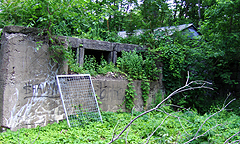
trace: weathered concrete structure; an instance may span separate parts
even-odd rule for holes
[[[1,69],[0,72],[1,78],[0,82],[1,104],[1,116],[3,116],[0,123],[13,129],[24,127],[30,127],[33,125],[45,125],[49,122],[63,118],[63,112],[61,108],[61,100],[59,99],[57,87],[55,80],[55,74],[62,73],[57,63],[53,63],[49,57],[50,55],[48,51],[48,44],[45,37],[38,36],[38,30],[33,28],[13,27],[6,27],[3,29],[3,33],[1,41],[0,60],[0,65]],[[38,50],[36,49],[37,45],[36,42],[41,40],[43,41],[42,47]]]
[[[121,51],[128,51],[139,50],[143,50],[144,48],[138,45],[126,44],[114,43],[102,41],[85,39],[81,39],[69,37],[59,36],[58,39],[60,39],[62,41],[67,42],[69,46],[76,51],[77,59],[77,60],[81,67],[82,66],[84,62],[84,55],[88,55],[90,54],[95,56],[97,60],[100,60],[100,57],[103,55],[105,59],[109,62],[111,62],[116,63],[118,54],[119,55],[121,55]]]
[[[50,57],[50,53],[48,49],[48,39],[44,36],[39,36],[37,28],[28,28],[16,26],[8,26],[3,29],[1,42],[0,57],[0,123],[5,126],[9,127],[13,130],[24,127],[29,128],[39,125],[43,126],[49,123],[56,122],[65,118],[65,116],[58,90],[55,78],[56,74],[64,74],[68,72],[67,67],[52,61]],[[112,43],[67,37],[58,37],[62,41],[66,41],[65,46],[71,46],[78,54],[79,52],[78,63],[83,64],[84,53],[88,53],[97,51],[107,57],[109,61],[116,62],[117,56],[122,50],[130,51],[136,49],[142,49],[141,47],[134,45]],[[125,80],[113,80],[95,79],[93,82],[96,93],[100,98],[101,103],[100,108],[104,111],[117,111],[120,107],[125,111],[125,106],[119,107],[119,106],[124,100],[125,91],[128,82]],[[134,84],[138,95],[136,98],[135,103],[137,110],[143,110],[143,102],[141,98],[141,81],[135,81]],[[152,99],[157,91],[162,88],[161,83],[153,82],[151,86],[150,94],[148,104],[151,104]],[[41,48],[38,51],[36,42],[43,41]]]
[[[121,108],[124,112],[126,110],[124,105],[122,106],[118,106],[120,105],[124,102],[125,96],[125,91],[127,87],[128,81],[124,80],[113,80],[95,79],[97,80],[93,80],[94,90],[95,88],[96,93],[99,97],[102,104],[99,105],[102,110],[105,111],[111,111],[115,112]],[[136,95],[134,103],[135,105],[135,110],[139,111],[143,111],[145,109],[149,109],[156,93],[157,93],[159,89],[162,89],[161,84],[160,86],[159,82],[151,82],[150,85],[150,91],[149,98],[147,102],[148,104],[146,108],[143,107],[142,93],[141,86],[141,81],[137,80],[133,82],[133,84],[135,88],[137,96]]]

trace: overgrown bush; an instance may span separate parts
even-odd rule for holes
[[[132,78],[136,80],[148,79],[151,80],[157,80],[159,75],[159,74],[161,71],[157,69],[156,65],[154,60],[149,57],[147,57],[144,59],[141,53],[137,53],[136,51],[130,52],[132,51],[128,52],[123,51],[122,54],[122,56],[117,59],[117,66],[119,69],[127,74]]]
[[[106,75],[108,71],[109,72],[120,72],[120,70],[111,62],[112,63],[107,63],[107,62],[102,55],[100,63],[97,62],[95,57],[91,55],[86,55],[84,59],[84,62],[83,67],[79,67],[79,63],[78,65],[76,58],[75,59],[74,54],[70,55],[69,54],[68,61],[69,59],[68,63],[70,67],[70,70],[75,73],[89,74],[93,76],[100,74]]]
[[[129,82],[125,97],[126,97],[125,101],[127,110],[131,110],[133,108],[134,104],[133,105],[134,100],[134,96],[136,95],[134,88],[133,90],[134,86],[132,84],[133,82],[131,81],[136,80],[142,80],[141,86],[142,92],[142,96],[145,107],[147,105],[147,101],[150,88],[150,80],[157,80],[159,79],[159,75],[161,71],[156,66],[156,61],[148,55],[144,58],[141,53],[137,53],[136,49],[135,51],[126,52],[124,51],[122,52],[122,56],[117,59],[117,67],[123,72],[127,74]]]

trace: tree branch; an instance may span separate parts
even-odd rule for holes
[[[206,122],[207,121],[212,117],[218,113],[219,113],[225,109],[231,102],[235,100],[236,99],[232,99],[229,103],[220,110],[207,118],[202,124],[196,133],[194,137],[194,138],[198,138],[196,137],[198,133],[201,129],[202,127]]]
[[[199,137],[204,136],[207,132],[216,127],[221,125],[223,124],[219,124],[209,129],[205,132],[202,134],[198,136],[197,136],[199,132],[202,128],[202,127],[209,119],[222,111],[231,103],[235,100],[237,99],[232,99],[231,101],[226,104],[226,105],[222,107],[222,109],[208,117],[202,124],[199,128],[194,137],[188,141],[183,144],[186,144],[198,138]],[[224,103],[227,101],[225,99],[225,102]],[[229,95],[228,97],[226,99],[228,99]]]
[[[209,131],[223,124],[219,124],[209,129],[205,132],[202,134],[198,136],[193,138],[183,144],[186,144],[198,138],[199,137],[203,136]]]
[[[160,127],[169,116],[168,114],[161,123],[151,134],[147,139],[147,140],[146,144],[150,141],[149,140],[152,136]]]
[[[227,139],[224,143],[225,144],[232,138],[238,134],[240,133],[240,131],[236,133]]]
[[[40,132],[40,127],[41,129],[40,125],[39,128],[38,135],[35,139],[31,144],[32,144],[36,141],[39,136]],[[30,142],[31,142],[31,141],[30,140]]]
[[[115,138],[113,134],[113,137],[109,143],[109,144],[113,142],[118,139],[135,120],[144,115],[150,112],[158,110],[158,107],[159,109],[161,105],[173,96],[179,93],[186,91],[202,88],[209,89],[213,90],[213,88],[206,86],[204,85],[208,84],[212,84],[211,83],[206,81],[200,80],[192,81],[188,83],[189,79],[189,74],[188,72],[188,76],[186,84],[183,87],[179,88],[173,92],[166,98],[160,102],[157,106],[149,110],[148,110],[137,116],[127,124],[127,125]],[[199,86],[190,87],[192,86],[190,85],[194,85],[192,84],[197,85]]]

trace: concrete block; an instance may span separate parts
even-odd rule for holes
[[[83,43],[83,48],[88,49],[100,50],[105,51],[113,51],[112,44],[113,43],[102,41],[94,40],[82,39]]]
[[[79,57],[78,55],[79,62],[79,66],[83,66],[84,62],[84,58],[85,50],[84,48],[78,48],[79,52]]]
[[[144,47],[138,45],[128,44],[114,43],[113,44],[113,50],[118,52],[125,51],[132,51],[136,49],[137,51],[140,50],[144,50]]]
[[[8,27],[4,28],[4,32],[2,36],[2,43],[0,51],[1,68],[0,71],[1,79],[0,83],[1,87],[1,96],[2,101],[1,108],[2,112],[1,113],[1,123],[9,127],[13,130],[16,130],[17,128],[24,127],[23,125],[28,125],[29,128],[29,123],[33,124],[33,126],[35,122],[43,121],[44,125],[49,120],[44,115],[52,113],[48,103],[52,103],[50,97],[59,96],[58,90],[56,89],[55,76],[62,71],[58,64],[51,61],[50,54],[48,50],[48,44],[44,42],[42,46],[38,51],[35,37],[30,34],[26,34],[26,33],[36,29],[28,29],[21,27],[12,27]],[[42,39],[43,41],[46,39]]]
[[[124,111],[126,111],[125,106],[125,104],[121,106],[119,105],[123,104],[123,103],[125,99],[125,91],[127,88],[128,81],[126,80],[110,80],[98,79],[94,79],[93,82],[94,88],[96,92],[96,93],[100,98],[99,102],[100,101],[103,103],[99,105],[102,110],[105,111],[111,111],[115,112],[121,108]],[[144,107],[142,98],[141,81],[139,80],[135,80],[133,84],[135,88],[137,95],[135,98],[134,104],[135,104],[136,111],[140,111],[145,110],[151,108],[151,104],[154,99],[155,94],[157,93],[160,88],[162,88],[159,82],[151,82],[150,85],[150,89],[151,93],[149,94],[149,98],[147,102],[147,106],[145,107]]]

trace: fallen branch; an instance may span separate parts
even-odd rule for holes
[[[219,124],[209,129],[205,132],[202,134],[198,136],[193,138],[194,139],[191,139],[183,144],[186,144],[200,137],[205,135],[206,133],[215,128],[223,124]]]
[[[188,83],[189,79],[189,71],[188,73],[188,77],[185,85],[182,87],[178,89],[173,92],[166,98],[155,107],[151,109],[146,111],[143,113],[139,115],[129,122],[127,126],[115,137],[114,138],[114,134],[110,142],[109,143],[109,144],[113,142],[118,139],[119,139],[119,138],[133,122],[140,117],[150,112],[158,110],[159,107],[160,109],[160,106],[173,96],[179,93],[186,91],[194,90],[195,89],[199,89],[203,88],[212,90],[214,89],[205,85],[208,84],[212,84],[209,82],[200,80],[194,81],[192,81]]]
[[[240,133],[240,131],[236,133],[227,139],[224,143],[225,144],[232,138],[238,134]],[[240,141],[239,139],[238,141]],[[233,143],[234,143],[234,142],[233,141]]]
[[[201,135],[197,136],[199,132],[202,128],[202,127],[209,119],[222,111],[231,103],[235,100],[237,99],[233,99],[229,102],[227,103],[229,104],[224,105],[226,104],[223,105],[222,109],[221,109],[207,118],[202,124],[199,128],[194,137],[188,141],[183,144],[186,144],[202,136],[212,129],[218,126],[222,125],[223,124],[219,124],[211,128]],[[226,101],[230,95],[231,94],[229,94],[224,103],[226,102]]]
[[[150,139],[153,135],[160,127],[169,116],[168,114],[161,123],[151,134],[147,139],[147,142],[145,143],[148,143]]]

